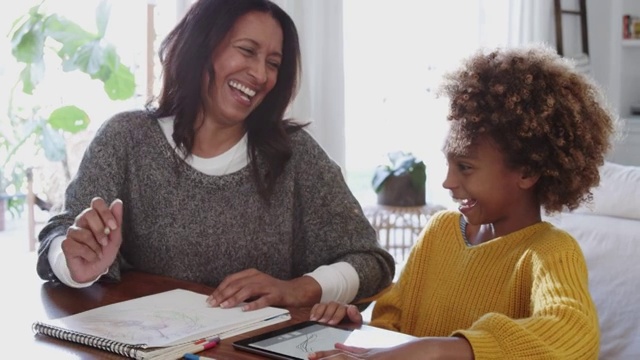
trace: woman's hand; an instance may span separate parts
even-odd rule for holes
[[[368,349],[340,344],[335,344],[335,350],[317,351],[308,355],[308,359],[312,360],[327,359],[335,360],[358,359],[398,359],[407,360],[452,359],[459,359],[461,360],[474,358],[473,351],[470,344],[465,338],[459,337],[427,337],[425,338],[419,338],[406,343],[391,347],[385,348],[376,348]]]
[[[62,243],[62,248],[72,279],[77,282],[82,283],[93,281],[103,274],[114,261],[122,242],[121,223],[122,225],[123,206],[122,201],[117,199],[109,207],[102,198],[95,198],[91,201],[91,205],[77,216],[74,223],[67,231],[66,239]]]
[[[280,280],[254,269],[248,269],[243,271],[227,276],[207,299],[208,305],[226,308],[233,307],[244,301],[249,302],[241,308],[245,311],[259,309],[268,306],[279,306],[300,307],[309,306],[320,301],[322,291],[320,285],[312,277],[304,276],[287,281]]]
[[[358,309],[355,305],[346,305],[333,301],[328,303],[319,303],[314,305],[310,313],[310,320],[328,324],[335,325],[341,322],[346,316],[352,322],[358,324],[362,324],[363,320],[362,316]]]

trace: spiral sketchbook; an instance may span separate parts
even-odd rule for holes
[[[217,338],[222,339],[291,319],[288,309],[270,307],[249,311],[241,311],[241,304],[233,308],[208,307],[205,295],[182,289],[177,289],[165,292],[104,306],[58,319],[35,322],[31,328],[37,334],[41,334],[72,342],[86,345],[135,359],[177,359],[183,355],[182,349],[189,349],[193,344],[203,340]]]

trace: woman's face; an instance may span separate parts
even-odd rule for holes
[[[243,122],[246,118],[263,100],[276,84],[279,67],[282,61],[283,32],[279,24],[269,13],[255,12],[249,12],[239,18],[214,51],[211,59],[214,72],[214,81],[209,87],[209,74],[204,75],[205,117],[211,119],[218,124],[225,126],[233,126]]]

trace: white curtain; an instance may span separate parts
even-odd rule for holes
[[[555,46],[555,23],[553,7],[553,0],[511,0],[509,3],[510,12],[509,17],[509,36],[507,42],[508,45],[517,45],[529,43],[545,43]]]
[[[531,43],[545,43],[555,47],[555,23],[553,7],[553,0],[478,0],[479,7],[478,12],[479,26],[478,30],[480,43],[485,46],[516,46]]]
[[[343,23],[342,19],[343,9],[342,0],[273,0],[279,5],[291,16],[297,27],[300,39],[302,58],[302,79],[298,95],[290,110],[290,115],[304,122],[311,122],[309,130],[333,160],[337,162],[344,171],[345,167],[345,142],[343,33]]]

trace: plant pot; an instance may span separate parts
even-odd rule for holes
[[[380,205],[405,207],[412,206],[422,206],[426,204],[425,195],[425,190],[416,189],[412,186],[411,179],[409,174],[405,174],[398,176],[392,176],[386,179],[382,187],[377,196],[377,203]]]

